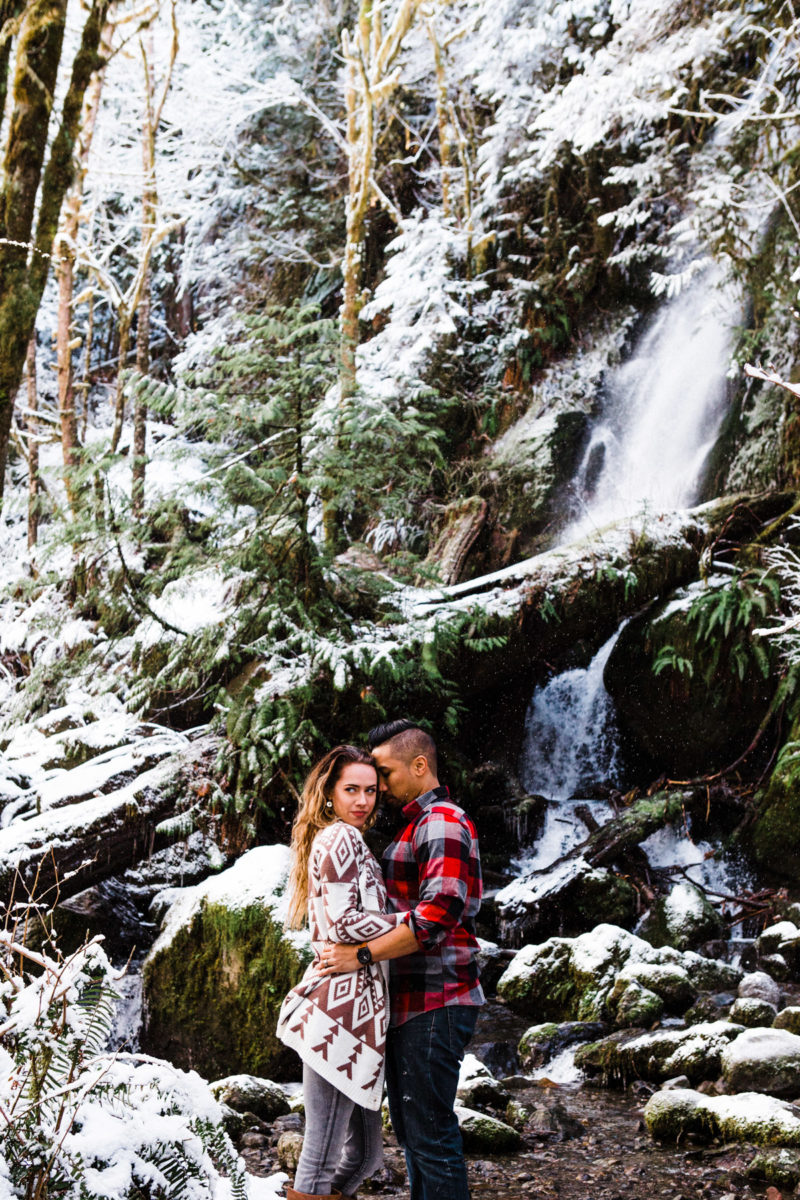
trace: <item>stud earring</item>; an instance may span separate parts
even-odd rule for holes
[[[325,805],[326,810],[329,814],[333,810],[333,806],[332,799],[328,798]]]

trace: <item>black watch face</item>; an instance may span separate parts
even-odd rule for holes
[[[366,947],[358,948],[357,955],[358,961],[363,965],[368,965],[372,960],[372,956],[370,950]]]

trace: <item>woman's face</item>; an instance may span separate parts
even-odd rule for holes
[[[334,812],[337,818],[361,830],[374,809],[377,796],[377,776],[375,768],[363,763],[348,763],[343,769],[333,788],[331,796]]]

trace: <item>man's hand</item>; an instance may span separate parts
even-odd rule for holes
[[[318,973],[322,975],[329,975],[357,970],[360,965],[357,958],[357,947],[353,945],[327,942],[322,952],[318,969]]]
[[[396,928],[372,940],[367,943],[375,962],[398,958],[420,950],[421,948],[408,924],[400,923]],[[358,970],[357,946],[340,943],[327,942],[321,954],[318,973],[324,976]]]

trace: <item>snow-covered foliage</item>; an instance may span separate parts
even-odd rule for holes
[[[145,1056],[107,1053],[105,1048],[112,1022],[114,974],[97,938],[65,958],[41,925],[42,950],[31,949],[40,920],[35,907],[8,924],[0,939],[3,973],[0,996],[3,1047],[0,1051],[0,1104],[4,1126],[0,1149],[0,1178],[6,1197],[33,1195],[45,1186],[72,1200],[126,1200],[140,1194],[142,1188],[153,1188],[165,1197],[198,1200],[245,1200],[248,1194],[245,1170],[221,1125],[221,1109],[198,1075]]]

